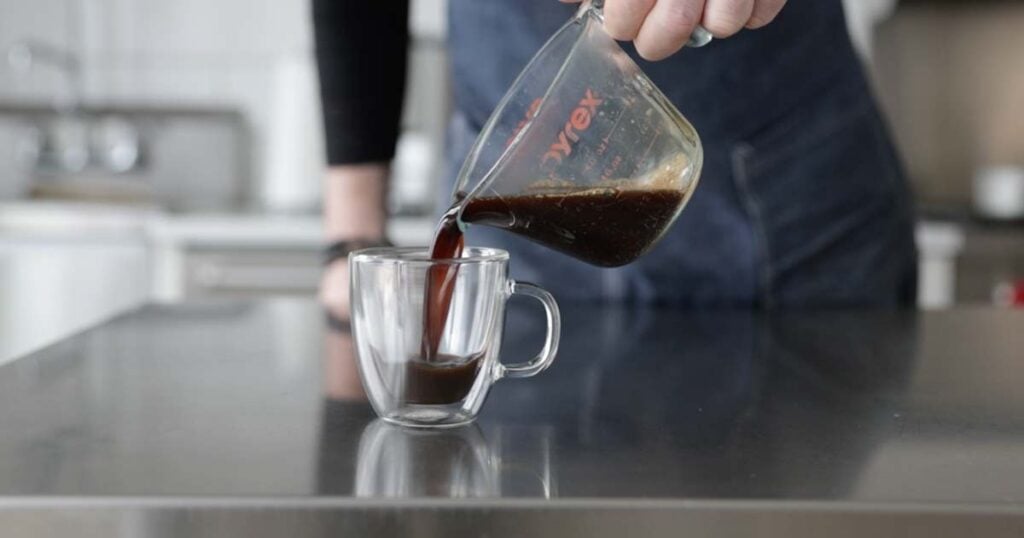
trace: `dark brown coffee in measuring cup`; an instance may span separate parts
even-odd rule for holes
[[[465,244],[459,221],[460,210],[463,222],[493,226],[518,234],[597,266],[612,267],[623,265],[637,258],[652,246],[678,211],[683,194],[669,189],[634,190],[600,189],[586,192],[563,194],[528,194],[510,197],[475,198],[456,203],[443,217],[438,227],[431,251],[432,259],[441,260],[459,257]],[[430,360],[437,354],[451,302],[457,271],[457,266],[439,263],[429,269],[425,301],[424,356]]]

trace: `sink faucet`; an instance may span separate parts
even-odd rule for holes
[[[19,153],[26,156],[27,165],[43,176],[64,176],[84,173],[87,169],[116,174],[133,171],[140,163],[141,141],[137,127],[128,119],[107,113],[100,115],[84,110],[83,103],[82,63],[76,54],[42,41],[27,39],[15,43],[7,49],[7,64],[18,73],[27,73],[37,65],[50,67],[62,72],[66,89],[54,99],[53,106],[56,116],[36,126],[36,134],[23,142],[32,147]]]

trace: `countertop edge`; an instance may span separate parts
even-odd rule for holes
[[[546,536],[594,538],[632,536],[700,537],[757,536],[764,538],[856,537],[895,538],[976,535],[990,537],[1018,538],[1024,526],[1024,508],[814,501],[774,501],[591,499],[517,500],[474,499],[400,500],[327,498],[205,498],[209,505],[196,505],[200,498],[105,498],[85,499],[52,497],[44,499],[0,499],[0,528],[17,529],[18,535],[45,538],[71,535],[88,538],[121,535],[127,528],[139,535],[178,535],[187,528],[190,536],[323,536],[328,535],[385,536],[423,535],[486,536],[493,537]]]
[[[239,509],[279,510],[298,509],[420,509],[443,510],[509,509],[522,510],[568,510],[589,509],[612,510],[669,510],[735,512],[755,511],[762,512],[877,514],[914,514],[1009,515],[1024,517],[1024,505],[1008,503],[970,503],[789,499],[721,499],[699,498],[655,499],[624,497],[542,499],[538,498],[397,498],[333,496],[171,496],[20,495],[16,496],[0,496],[0,510],[57,508],[80,509],[136,508],[145,509]]]

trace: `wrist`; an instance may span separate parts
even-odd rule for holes
[[[394,246],[391,242],[386,239],[352,239],[348,240],[339,240],[330,242],[324,249],[323,254],[323,264],[327,266],[340,259],[346,259],[351,252],[369,248]]]
[[[387,185],[388,167],[383,163],[332,166],[325,177],[323,207],[326,237],[330,241],[353,240],[380,240],[385,237]]]

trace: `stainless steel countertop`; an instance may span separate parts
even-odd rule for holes
[[[476,427],[439,433],[408,432],[376,421],[360,393],[347,333],[329,327],[316,304],[296,299],[248,303],[216,303],[144,308],[0,368],[0,529],[19,529],[18,536],[297,536],[360,535],[619,536],[631,534],[709,536],[756,534],[760,536],[1024,536],[1024,313],[978,309],[928,313],[829,312],[764,315],[744,312],[685,312],[564,305],[563,350],[552,368],[533,380],[504,380],[494,389]],[[504,356],[516,360],[534,351],[543,329],[531,306],[514,304],[509,316]]]

